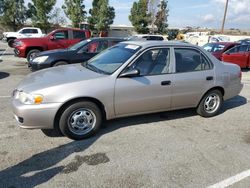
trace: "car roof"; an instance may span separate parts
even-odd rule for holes
[[[125,41],[126,39],[125,38],[117,37],[95,37],[88,39],[93,41],[94,40],[120,40]]]
[[[156,46],[182,46],[189,47],[193,47],[196,45],[185,43],[186,42],[174,41],[126,41],[121,43],[127,44],[141,46],[144,48],[146,48]]]
[[[241,44],[238,42],[216,42],[212,43],[208,43],[211,44],[221,44],[225,45],[236,44]]]
[[[85,31],[87,30],[76,28],[70,28],[60,27],[62,28],[58,28],[52,31],[63,30],[72,30],[81,31]]]
[[[158,35],[150,34],[137,34],[139,35],[134,35],[134,36],[139,37],[147,36],[151,36],[164,37],[162,35]],[[133,37],[133,36],[132,36],[132,37]]]

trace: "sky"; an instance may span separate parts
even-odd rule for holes
[[[168,19],[169,27],[175,27],[182,28],[187,26],[198,27],[198,26],[203,27],[219,29],[221,26],[224,13],[225,4],[226,0],[168,0],[169,15]],[[250,0],[229,0],[229,4],[227,18],[225,28],[229,28],[250,29]],[[131,24],[128,18],[132,5],[135,0],[109,0],[111,6],[115,8],[116,12],[116,16],[114,22],[115,25],[131,25]],[[87,12],[91,8],[92,0],[84,0]],[[64,1],[64,0],[57,0],[56,6],[60,8]],[[31,0],[25,0],[26,3]]]

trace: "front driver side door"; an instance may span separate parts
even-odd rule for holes
[[[134,69],[138,69],[140,72],[140,76],[133,77],[129,78],[117,78],[115,86],[115,112],[117,117],[121,116],[162,111],[169,109],[171,105],[171,100],[172,88],[171,84],[174,76],[170,72],[170,48],[155,48],[146,51],[131,65],[124,70]]]
[[[69,46],[68,41],[69,37],[68,32],[67,30],[61,30],[63,31],[59,31],[55,32],[49,40],[48,50],[59,49],[64,49],[68,47]]]

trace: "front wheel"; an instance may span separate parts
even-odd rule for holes
[[[223,100],[222,93],[218,90],[211,90],[213,91],[209,91],[202,99],[200,103],[197,108],[197,113],[202,116],[205,117],[212,117],[218,114],[219,111],[221,107]]]
[[[27,61],[30,62],[31,62],[31,60],[35,58],[37,54],[41,52],[40,50],[36,49],[32,50],[30,50],[27,55]]]
[[[96,104],[88,101],[80,101],[82,102],[77,102],[67,107],[63,113],[62,114],[59,121],[59,126],[62,133],[68,137],[75,140],[79,140],[87,138],[93,135],[99,130],[102,120],[102,114],[100,110]]]

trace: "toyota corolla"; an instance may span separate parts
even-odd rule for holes
[[[183,43],[140,41],[135,42],[130,41],[119,44],[104,51],[83,64],[62,66],[36,72],[29,75],[19,84],[13,92],[12,103],[14,115],[19,124],[22,128],[39,129],[57,129],[70,138],[78,140],[89,137],[96,133],[104,120],[108,120],[121,117],[165,111],[187,108],[196,108],[197,113],[204,117],[211,117],[218,114],[223,101],[231,98],[239,94],[243,86],[241,83],[241,71],[238,65],[224,63],[219,61],[209,53],[199,47]]]

